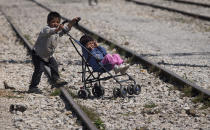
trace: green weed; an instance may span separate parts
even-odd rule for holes
[[[49,95],[52,96],[59,96],[61,94],[61,90],[57,88]]]
[[[146,108],[153,108],[157,106],[155,103],[151,102],[148,103],[143,106]]]
[[[105,127],[104,123],[100,118],[98,114],[94,112],[94,110],[85,106],[83,106],[79,104],[80,107],[87,115],[94,123],[98,129],[103,130],[105,129]]]

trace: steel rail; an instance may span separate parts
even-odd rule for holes
[[[138,1],[134,0],[126,0],[124,1],[136,3],[137,4],[151,7],[160,9],[165,10],[172,12],[180,13],[180,14],[188,16],[199,19],[207,21],[210,21],[210,17],[198,14],[190,13],[185,11],[179,10],[173,8],[163,7],[165,6],[156,5],[148,3]]]
[[[82,121],[82,122],[88,130],[99,130],[96,127],[88,117],[74,101],[70,94],[69,93],[65,88],[66,87],[61,87],[58,89],[60,89],[65,98],[71,106],[71,107],[76,113]],[[7,20],[11,26],[12,28],[16,33],[18,37],[22,40],[24,44],[27,48],[30,53],[31,54],[33,46],[31,44],[24,36],[17,26],[13,23],[11,18],[9,17],[0,9],[0,10]],[[51,77],[51,73],[49,67],[45,66],[44,65],[45,72],[46,72],[48,77]]]
[[[165,1],[170,1],[180,3],[186,4],[190,5],[188,4],[193,5],[200,6],[210,8],[210,4],[207,4],[195,2],[188,1],[178,0],[167,0]]]
[[[82,32],[90,35],[94,37],[98,42],[102,42],[117,49],[119,53],[121,53],[125,54],[126,57],[130,57],[131,58],[133,62],[138,62],[143,65],[149,70],[154,72],[158,72],[160,78],[164,76],[167,80],[167,81],[171,81],[171,83],[180,88],[184,88],[186,86],[192,87],[192,92],[196,95],[200,95],[198,94],[205,95],[205,99],[209,100],[210,98],[210,91],[202,88],[194,83],[184,79],[178,75],[171,71],[166,69],[155,63],[154,63],[151,61],[134,52],[111,41],[88,29],[79,24],[78,24],[74,26],[74,27]],[[38,1],[31,0],[29,0],[34,2],[38,5],[44,8],[48,11],[52,11],[52,10],[42,4],[37,2]],[[71,20],[69,19],[62,16],[63,19],[66,20]]]

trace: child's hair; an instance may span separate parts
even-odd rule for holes
[[[94,39],[88,35],[84,34],[86,35],[83,35],[80,39],[80,43],[85,46],[88,42],[93,41],[94,41]]]
[[[47,20],[48,25],[49,24],[51,20],[55,18],[59,18],[60,21],[61,17],[59,13],[57,12],[50,12],[48,15]]]

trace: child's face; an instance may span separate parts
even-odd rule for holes
[[[90,49],[91,50],[98,47],[98,43],[95,41],[90,41],[86,44],[86,48]]]
[[[95,46],[95,41],[90,41],[86,44],[86,48],[91,49],[93,49]]]
[[[60,19],[56,17],[54,18],[49,22],[49,26],[52,28],[57,28],[60,23]]]

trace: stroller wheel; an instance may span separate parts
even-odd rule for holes
[[[85,89],[80,89],[78,92],[78,97],[80,98],[87,99],[89,95],[88,91]]]
[[[113,94],[114,98],[116,98],[120,96],[120,89],[118,88],[114,88],[113,90]]]
[[[120,90],[120,96],[124,98],[127,96],[127,89],[125,87],[121,87]]]
[[[139,93],[140,95],[141,90],[141,86],[138,84],[133,86],[133,90],[134,94],[138,95]]]
[[[133,84],[132,86],[128,86],[127,89],[128,94],[133,95],[134,93],[133,88]]]
[[[103,96],[105,92],[104,89],[105,88],[99,85],[95,84],[92,89],[92,92],[94,96],[98,98]]]

